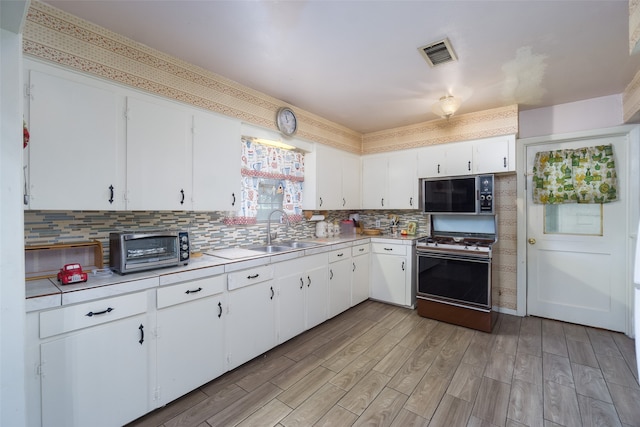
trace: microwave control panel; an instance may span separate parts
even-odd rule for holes
[[[494,202],[494,175],[478,175],[479,203],[479,213],[494,213],[493,201]]]

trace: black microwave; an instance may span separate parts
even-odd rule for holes
[[[470,176],[441,178],[426,178],[420,180],[421,194],[420,205],[424,213],[433,214],[494,214],[494,175],[487,174]]]

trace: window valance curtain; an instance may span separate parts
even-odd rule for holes
[[[617,200],[618,195],[617,177],[612,144],[590,147],[559,150],[537,153],[534,161],[533,172],[533,203],[548,204],[577,203],[607,203]]]
[[[280,148],[258,143],[248,138],[242,138],[241,142],[242,146],[241,161],[242,190],[240,210],[235,218],[228,218],[226,222],[232,222],[236,224],[250,224],[255,223],[261,203],[261,198],[272,196],[260,193],[265,187],[260,185],[266,180],[275,181],[275,193],[282,195],[282,208],[287,214],[291,222],[302,221],[302,206],[304,171],[304,154]]]

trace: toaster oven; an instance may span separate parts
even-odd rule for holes
[[[109,252],[110,268],[117,273],[122,274],[158,268],[182,265],[187,265],[190,257],[189,232],[177,231],[122,231],[110,233],[109,244]]]

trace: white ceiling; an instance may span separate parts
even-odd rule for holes
[[[49,4],[163,52],[192,63],[359,132],[364,133],[437,119],[430,107],[447,92],[463,99],[458,115],[518,103],[521,110],[622,93],[640,67],[640,55],[628,56],[628,0],[552,1],[547,0],[473,1],[363,0],[199,0],[132,1],[122,0],[48,0]],[[449,37],[459,60],[433,68],[429,67],[416,48]]]

